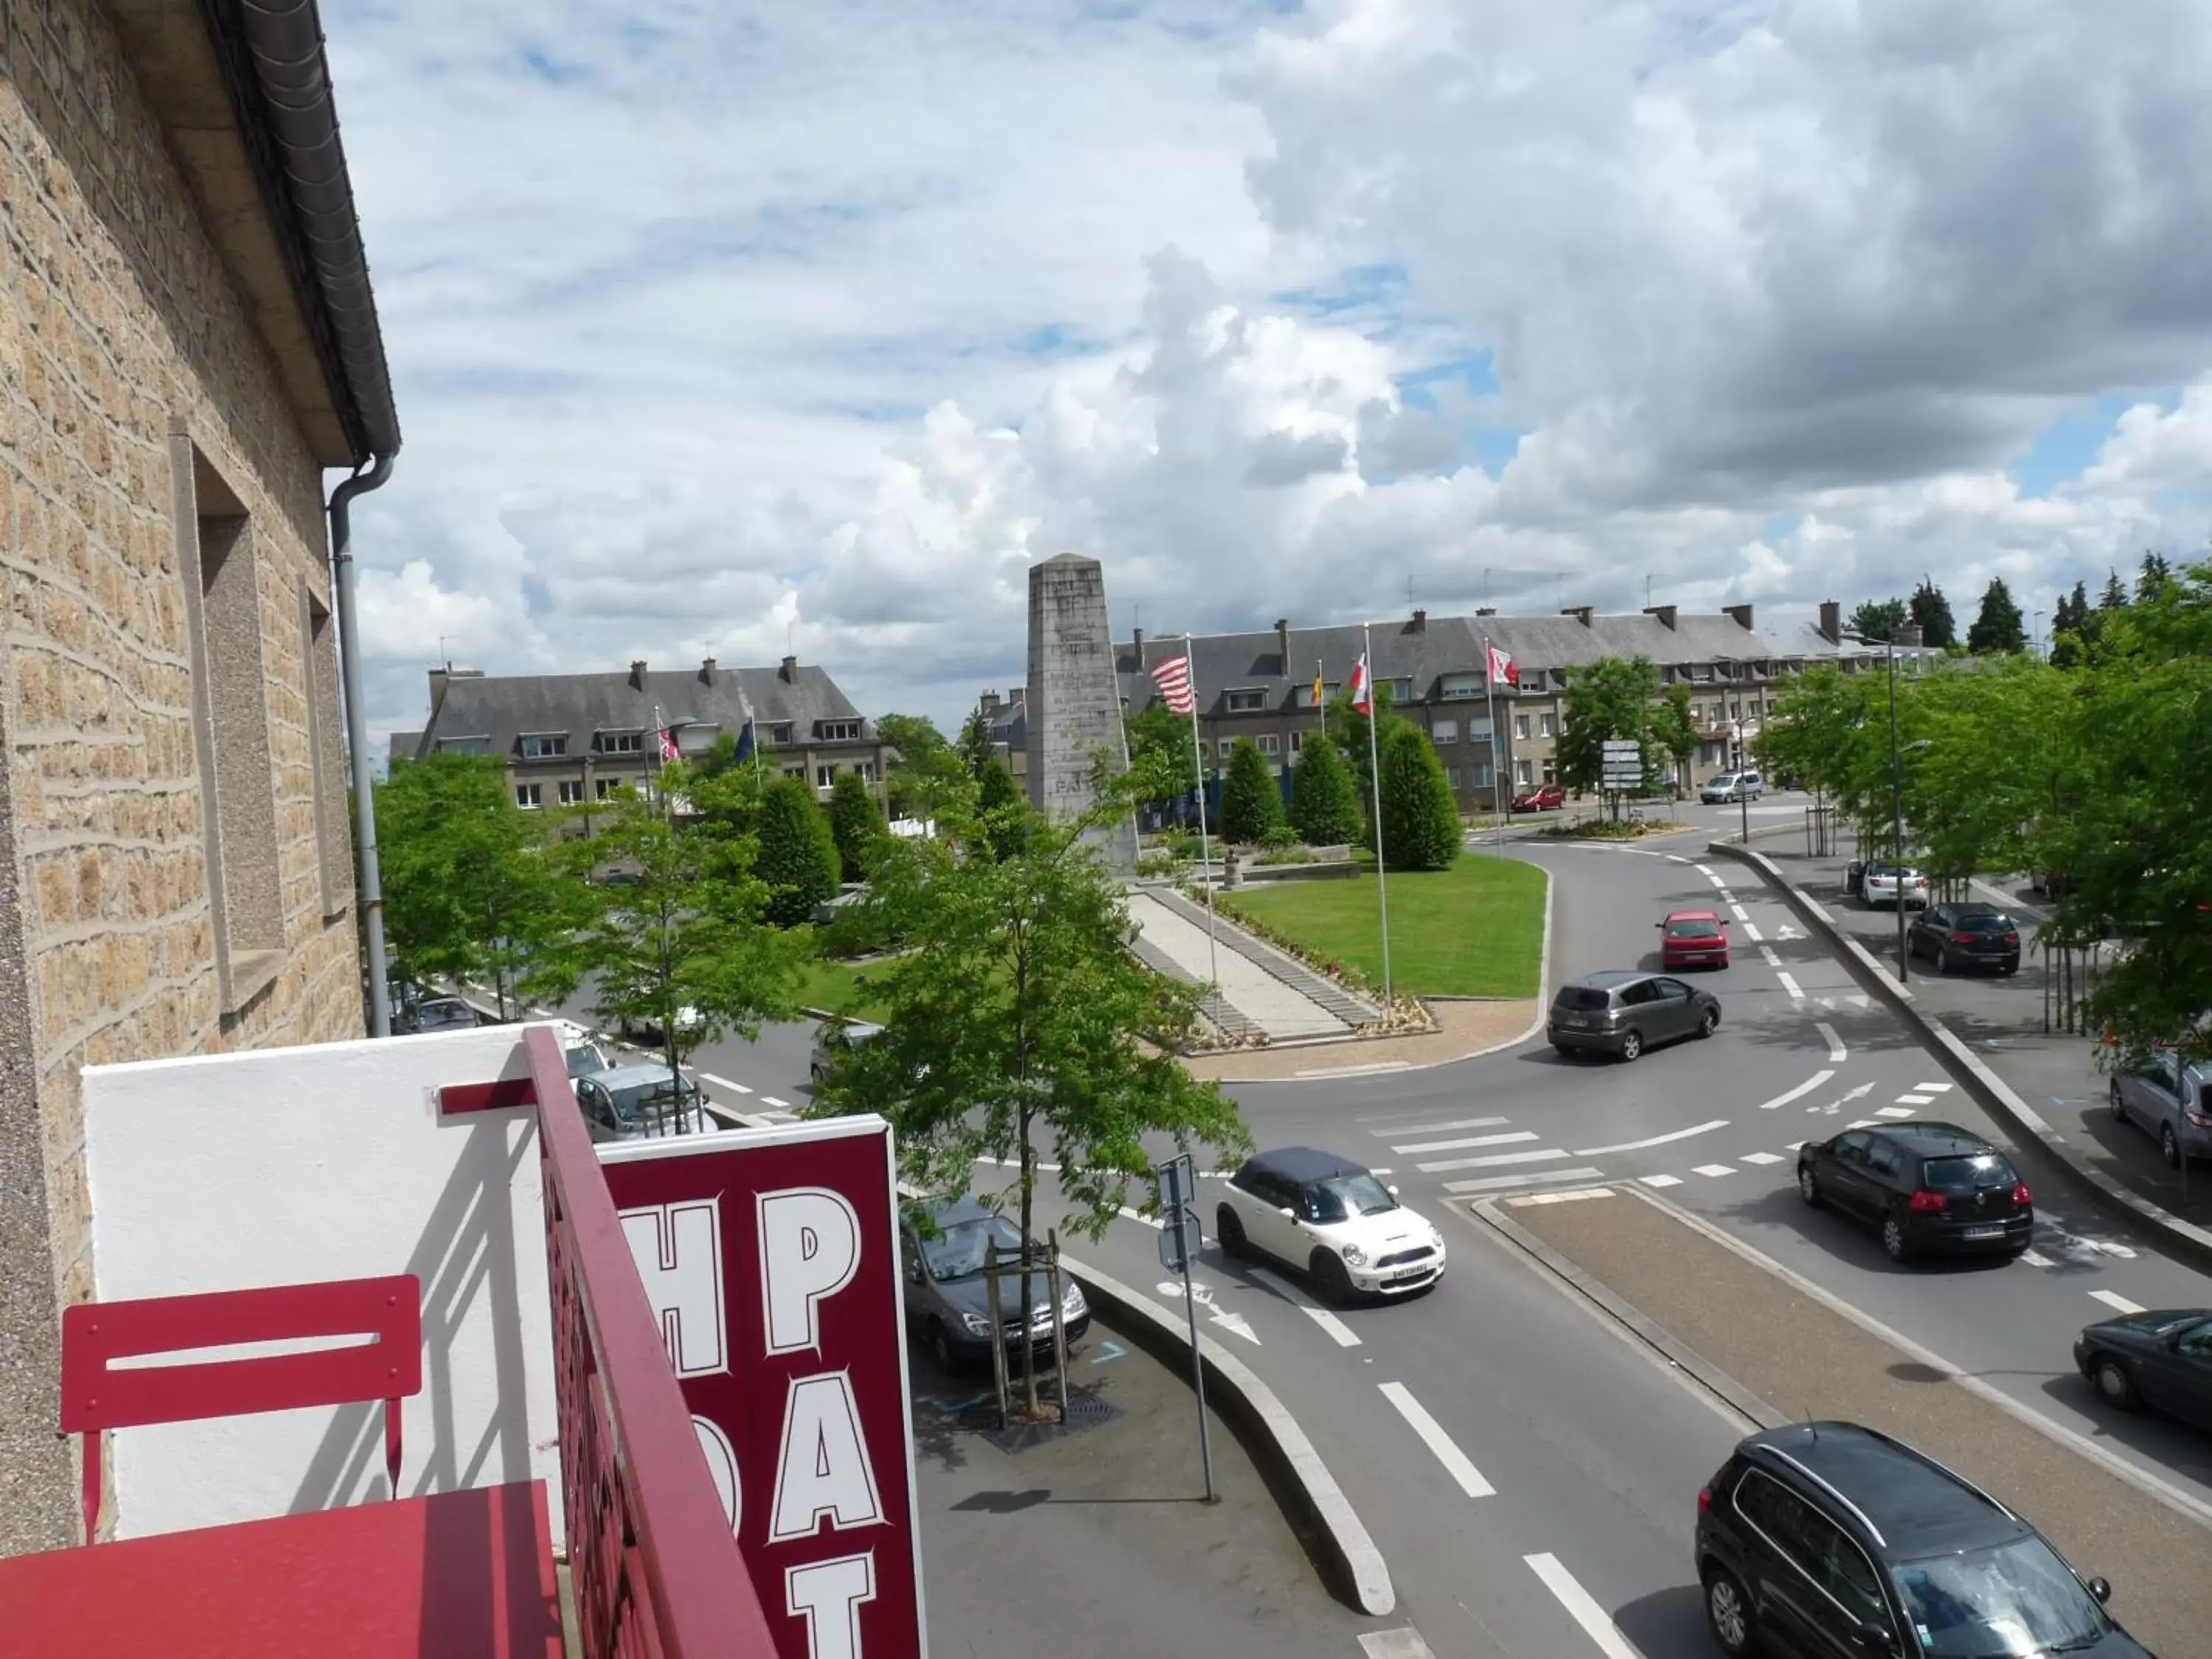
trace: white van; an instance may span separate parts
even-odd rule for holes
[[[1757,800],[1763,795],[1763,775],[1755,770],[1735,773],[1723,773],[1708,781],[1700,792],[1700,799],[1706,804],[1732,804],[1742,800]]]

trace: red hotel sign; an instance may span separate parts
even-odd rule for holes
[[[890,1130],[879,1118],[862,1117],[749,1133],[624,1142],[599,1149],[605,1176],[710,1465],[783,1659],[920,1659],[926,1653]]]

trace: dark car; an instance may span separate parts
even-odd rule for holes
[[[2212,1309],[2146,1310],[2085,1327],[2074,1347],[2077,1365],[2106,1401],[2124,1410],[2147,1405],[2204,1429],[2212,1430]]]
[[[1928,907],[1911,921],[1907,933],[1908,953],[1934,961],[1944,974],[1968,966],[1993,968],[2004,975],[2017,972],[2021,961],[2021,939],[2016,922],[2003,910],[1984,903],[1940,903]]]
[[[971,1198],[937,1202],[926,1210],[927,1227],[918,1226],[912,1215],[902,1218],[901,1231],[905,1317],[908,1331],[925,1343],[940,1370],[951,1374],[989,1356],[994,1319],[1003,1325],[1003,1342],[1018,1356],[1024,1339],[1043,1348],[1053,1341],[1053,1313],[1047,1276],[1040,1267],[1031,1274],[1031,1306],[1026,1320],[1019,1312],[1022,1290],[1018,1272],[1000,1276],[995,1316],[990,1304],[990,1280],[984,1271],[992,1244],[996,1243],[1000,1259],[1019,1267],[1021,1233],[1012,1222]],[[1060,1313],[1066,1339],[1071,1345],[1088,1330],[1091,1315],[1083,1291],[1072,1277],[1066,1277]]]
[[[1553,1000],[1547,1023],[1548,1039],[1562,1055],[1588,1050],[1612,1054],[1624,1060],[1635,1060],[1648,1047],[1687,1036],[1710,1036],[1721,1021],[1720,1004],[1714,995],[1667,975],[1634,970],[1612,970],[1585,975],[1563,985]]]
[[[1969,1482],[1904,1443],[1851,1423],[1826,1422],[1788,1425],[1747,1437],[1698,1497],[1695,1554],[1710,1632],[1725,1655],[1786,1654],[1816,1659],[1911,1654],[1918,1659],[1999,1659],[2002,1656],[2083,1655],[2088,1659],[2153,1659],[2104,1610],[2112,1589],[2102,1578],[2083,1579],[2029,1523]]]
[[[454,997],[435,997],[419,1001],[409,1011],[406,1018],[407,1030],[416,1034],[476,1027],[483,1023],[477,1011],[465,1000]]]
[[[1808,1142],[1800,1151],[1796,1174],[1802,1195],[1808,1206],[1827,1206],[1875,1224],[1889,1258],[1899,1262],[1932,1253],[2000,1253],[2015,1256],[2030,1245],[2034,1220],[2032,1194],[2004,1153],[1970,1131],[1942,1121],[1908,1121],[1846,1131],[1824,1142]]]

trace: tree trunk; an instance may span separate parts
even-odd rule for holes
[[[1020,1148],[1021,1167],[1021,1210],[1020,1226],[1023,1255],[1018,1319],[1023,1334],[1024,1406],[1033,1418],[1038,1407],[1035,1346],[1027,1330],[1033,1303],[1031,1266],[1034,1252],[1032,1246],[1032,1222],[1035,1159],[1030,1139],[1032,1115],[1025,1109],[1022,1118]]]

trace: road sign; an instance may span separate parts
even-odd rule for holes
[[[1195,1198],[1193,1159],[1186,1153],[1156,1167],[1156,1173],[1160,1187],[1160,1197],[1163,1209],[1170,1212],[1188,1206]]]
[[[1609,739],[1601,742],[1601,756],[1607,760],[1639,760],[1641,752],[1640,740]]]
[[[1183,1273],[1188,1266],[1195,1261],[1202,1247],[1202,1236],[1200,1220],[1195,1210],[1186,1205],[1169,1214],[1159,1237],[1159,1257],[1164,1267],[1171,1273]]]

